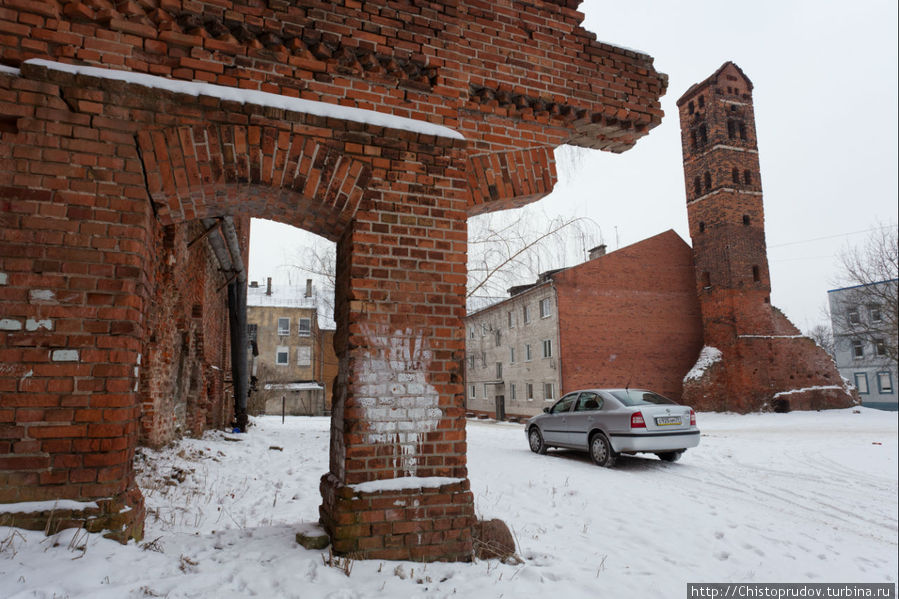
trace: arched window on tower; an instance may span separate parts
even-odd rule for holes
[[[695,109],[694,103],[691,100],[688,105],[688,112],[691,116],[694,113]]]
[[[694,185],[694,192],[697,196],[701,194],[702,191],[700,177],[696,176],[693,181]]]
[[[743,177],[744,184],[749,185],[752,183],[752,179],[751,172],[748,170],[744,170]]]
[[[737,167],[733,167],[732,170],[732,179],[733,183],[738,184],[739,184],[740,180],[739,170]]]
[[[712,183],[712,179],[710,174],[707,170],[704,174],[704,186],[706,191],[710,190]]]

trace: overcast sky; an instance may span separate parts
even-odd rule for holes
[[[661,99],[666,118],[631,150],[619,155],[596,151],[581,152],[575,165],[561,164],[561,180],[556,189],[533,208],[550,213],[588,216],[599,223],[610,251],[672,228],[689,242],[676,100],[689,86],[706,78],[726,61],[734,61],[752,81],[760,159],[773,304],[781,308],[804,331],[822,320],[827,290],[838,285],[839,252],[864,241],[866,231],[877,225],[896,226],[899,200],[897,185],[897,68],[897,0],[857,0],[850,2],[795,0],[732,2],[717,0],[585,0],[579,9],[586,13],[585,26],[604,41],[637,49],[654,56],[656,69],[669,75],[668,93]],[[298,240],[294,229],[254,221],[251,244],[250,279],[279,276],[277,266],[288,262]]]

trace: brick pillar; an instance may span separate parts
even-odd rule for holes
[[[364,558],[430,560],[469,560],[471,555],[471,528],[474,522],[473,501],[467,477],[463,389],[459,367],[464,346],[461,323],[464,312],[466,229],[462,159],[440,153],[459,151],[435,147],[432,154],[418,155],[418,161],[396,161],[396,170],[378,172],[365,200],[338,246],[337,311],[338,328],[335,345],[341,366],[333,407],[330,472],[322,478],[321,520],[337,552]]]

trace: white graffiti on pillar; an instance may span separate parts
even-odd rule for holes
[[[355,374],[358,405],[364,410],[368,424],[366,442],[374,444],[390,444],[394,446],[393,468],[397,476],[416,476],[419,446],[425,433],[435,430],[444,414],[439,407],[439,393],[427,380],[432,355],[427,340],[421,332],[410,329],[390,331],[387,327],[362,326],[362,333],[368,338],[368,353],[356,362]]]

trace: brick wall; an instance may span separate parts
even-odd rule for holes
[[[584,19],[571,2],[530,3],[339,1],[245,3],[154,0],[138,3],[35,3],[0,0],[0,63],[22,70],[0,76],[0,200],[3,204],[0,260],[2,433],[0,440],[0,502],[60,497],[86,500],[113,497],[84,519],[121,531],[120,536],[139,536],[142,512],[130,465],[139,433],[150,444],[227,419],[226,382],[215,368],[226,363],[221,291],[208,255],[183,245],[197,232],[196,219],[226,215],[274,218],[339,242],[338,327],[335,346],[340,365],[332,433],[331,473],[323,479],[322,521],[344,549],[365,556],[396,555],[394,537],[352,527],[354,500],[369,501],[350,484],[413,474],[458,480],[436,491],[405,490],[410,500],[427,495],[429,507],[402,517],[446,522],[426,542],[403,540],[404,556],[465,560],[470,554],[471,495],[467,483],[460,373],[467,214],[530,202],[548,193],[556,179],[550,151],[562,142],[622,152],[659,123],[666,78],[652,69],[652,57],[601,43],[578,25]],[[466,135],[466,141],[376,124],[229,100],[169,92],[23,62],[33,57],[247,89],[371,110],[453,128]],[[370,522],[382,522],[373,501],[363,511]],[[413,527],[403,524],[390,534],[410,535]]]
[[[624,387],[652,389],[677,401],[681,400],[682,378],[692,365],[702,345],[702,332],[699,306],[694,289],[694,274],[691,249],[673,230],[663,233],[553,275],[559,301],[562,385],[562,393],[589,387]]]
[[[803,337],[781,312],[770,305],[770,283],[765,240],[763,202],[751,82],[737,66],[729,62],[704,81],[691,87],[678,101],[681,125],[688,216],[694,254],[696,287],[701,307],[704,344],[722,351],[722,360],[684,385],[684,400],[696,409],[746,412],[763,410],[814,409],[846,407],[858,401],[844,386],[831,358],[809,339]]]

